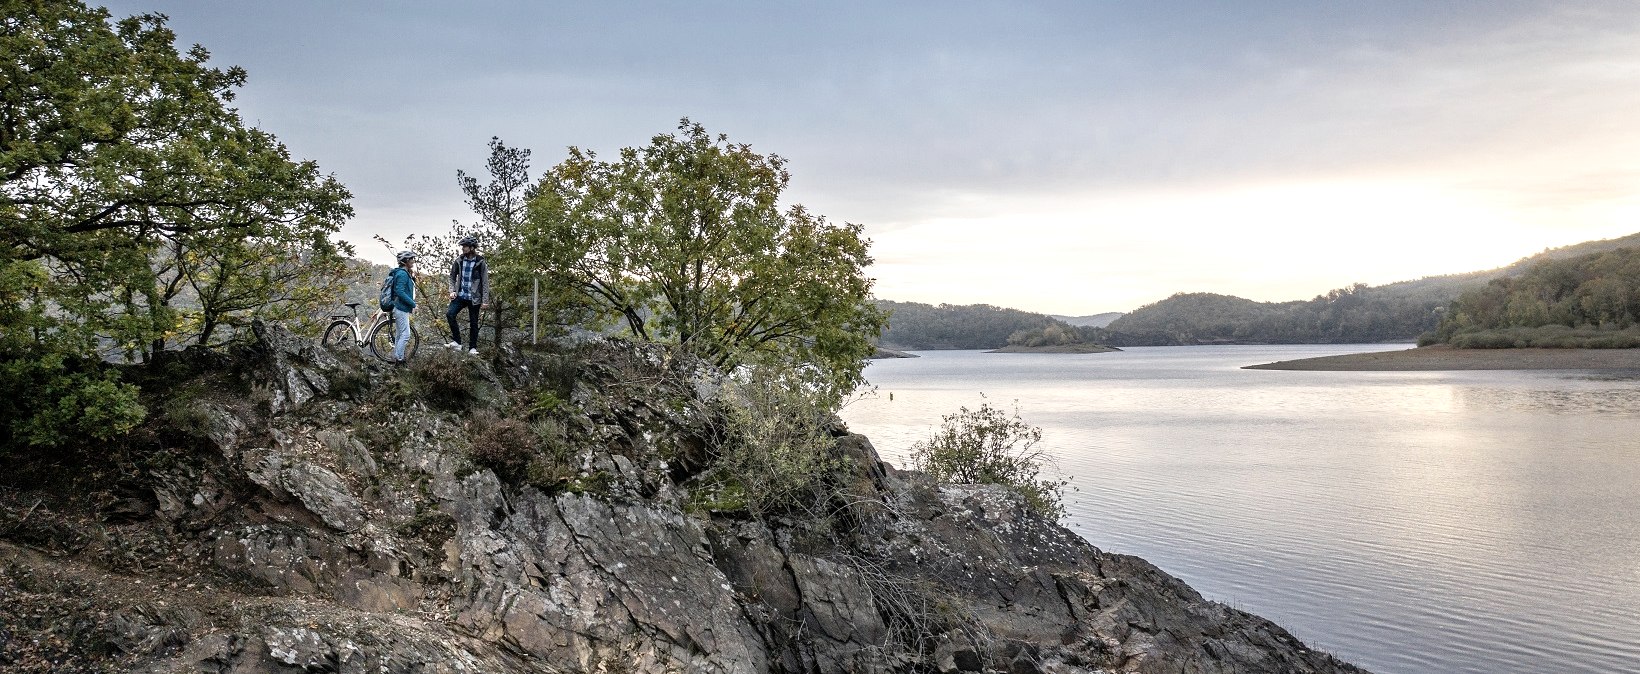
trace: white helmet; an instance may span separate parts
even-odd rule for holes
[[[401,265],[406,262],[414,260],[417,258],[417,254],[413,251],[409,250],[402,250],[397,255],[397,260]]]

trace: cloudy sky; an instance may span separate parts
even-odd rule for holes
[[[166,13],[181,42],[205,45],[219,65],[241,65],[251,74],[237,102],[246,120],[278,135],[298,157],[316,160],[353,190],[358,215],[341,233],[369,258],[389,258],[370,237],[443,232],[452,219],[469,219],[454,178],[456,170],[482,171],[490,136],[533,150],[537,169],[559,162],[570,144],[609,153],[673,129],[681,116],[791,161],[790,199],[834,220],[861,223],[873,241],[878,297],[936,303],[988,303],[1067,315],[1126,310],[1184,291],[1212,291],[1263,300],[1304,299],[1353,282],[1379,283],[1495,267],[1549,247],[1640,232],[1640,2],[1487,1],[1094,2],[406,2],[121,0],[108,5],[113,14]]]

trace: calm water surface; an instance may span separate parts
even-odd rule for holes
[[[1080,490],[1067,496],[1067,525],[1104,550],[1143,556],[1210,597],[1276,621],[1310,644],[1377,672],[1640,672],[1640,373],[1514,372],[1329,373],[1241,370],[1243,365],[1330,354],[1407,348],[1403,345],[1139,347],[1117,353],[1076,355],[921,352],[918,359],[875,361],[865,372],[878,394],[850,405],[842,414],[854,431],[869,435],[885,459],[902,466],[908,450],[960,405],[1019,403],[1022,418],[1044,429],[1044,443]]]

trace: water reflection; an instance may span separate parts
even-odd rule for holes
[[[1561,378],[1525,386],[1454,386],[1454,392],[1459,404],[1482,410],[1511,411],[1538,411],[1556,413],[1611,415],[1640,415],[1640,378],[1621,376],[1576,376]]]
[[[884,456],[896,462],[958,405],[978,405],[981,390],[996,404],[1019,399],[1023,417],[1037,425],[1080,491],[1067,496],[1068,525],[1102,548],[1144,556],[1213,597],[1277,620],[1306,640],[1379,672],[1455,672],[1622,671],[1640,659],[1640,528],[1631,514],[1640,472],[1640,377],[1503,372],[1331,373],[1239,370],[1240,365],[1348,351],[1356,347],[1204,347],[1136,350],[1080,357],[931,352],[921,359],[877,362],[866,372],[881,394],[844,410],[851,427],[870,436]]]

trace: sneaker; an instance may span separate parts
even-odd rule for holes
[[[476,356],[479,352],[476,348],[472,348],[468,350],[468,354]]]
[[[455,341],[451,341],[445,345],[448,349],[458,350],[461,348],[461,344]]]

